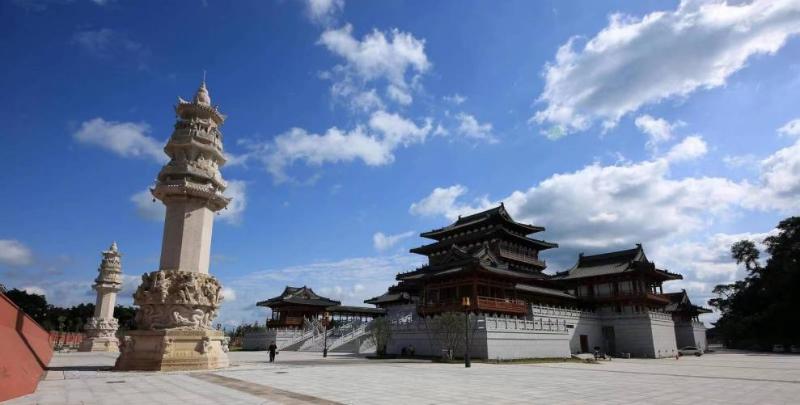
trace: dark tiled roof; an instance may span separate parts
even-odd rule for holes
[[[374,297],[364,301],[364,303],[377,305],[378,304],[410,300],[410,295],[406,292],[400,292],[394,293],[388,292],[380,296]]]
[[[594,255],[581,255],[577,263],[567,271],[556,274],[553,279],[566,280],[608,275],[637,271],[648,270],[666,279],[682,279],[681,275],[655,268],[654,264],[648,260],[640,244],[637,248]]]
[[[544,227],[525,224],[514,221],[510,216],[501,202],[500,206],[467,216],[459,217],[457,221],[445,227],[422,233],[420,236],[435,239],[440,236],[456,230],[473,226],[491,220],[499,220],[507,224],[520,232],[527,234],[544,231]]]
[[[451,246],[450,250],[442,261],[424,266],[412,272],[398,274],[396,279],[402,281],[417,280],[476,270],[485,272],[504,277],[524,279],[544,279],[548,277],[540,272],[524,271],[512,269],[505,263],[494,255],[488,245],[468,249],[455,246]]]
[[[515,289],[522,291],[529,292],[537,294],[546,295],[562,298],[571,299],[576,299],[576,297],[572,295],[562,291],[554,289],[544,287],[525,284],[516,284]]]
[[[558,244],[515,234],[502,225],[494,225],[489,228],[479,232],[472,233],[454,238],[436,242],[411,249],[410,253],[427,254],[455,244],[467,244],[471,242],[488,240],[494,237],[499,237],[513,240],[523,245],[527,245],[532,247],[539,251],[548,249],[558,247]]]
[[[295,287],[287,286],[281,295],[257,303],[257,306],[264,306],[268,307],[273,305],[285,303],[290,304],[304,305],[326,307],[342,304],[338,301],[329,299],[329,298],[317,295],[312,289],[305,286],[301,287]]]

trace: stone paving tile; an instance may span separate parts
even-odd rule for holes
[[[287,403],[287,398],[274,393],[290,393],[289,398],[298,403],[312,403],[314,399],[357,404],[440,404],[444,403],[483,404],[549,403],[568,404],[796,404],[800,396],[800,356],[723,353],[673,360],[615,360],[598,364],[558,363],[519,365],[501,365],[474,363],[472,369],[464,369],[462,365],[409,361],[372,361],[354,356],[334,355],[322,360],[318,353],[281,352],[278,363],[268,364],[264,352],[231,352],[231,368],[209,372],[114,372],[107,369],[114,363],[115,355],[90,353],[57,354],[51,363],[52,370],[34,394],[13,400],[9,404],[67,404],[72,403],[125,404],[130,403],[199,405],[206,404],[260,404]],[[225,378],[215,381],[201,376],[212,374]]]

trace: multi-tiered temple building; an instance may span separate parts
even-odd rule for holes
[[[580,257],[571,269],[552,275],[542,272],[547,266],[538,253],[558,245],[528,236],[544,231],[543,227],[518,223],[511,218],[504,206],[495,208],[460,218],[450,226],[420,234],[435,242],[410,250],[428,257],[428,264],[410,272],[397,274],[397,282],[386,294],[364,301],[385,309],[393,325],[393,336],[387,352],[399,353],[405,348],[413,346],[418,354],[440,355],[442,347],[432,336],[430,318],[446,312],[468,312],[473,315],[471,349],[473,356],[492,359],[499,358],[567,357],[572,353],[593,351],[596,347],[609,354],[629,354],[636,357],[675,357],[678,347],[689,346],[705,347],[705,329],[696,316],[706,310],[691,304],[685,293],[663,294],[662,283],[683,277],[656,267],[647,257],[641,245],[629,250]]]

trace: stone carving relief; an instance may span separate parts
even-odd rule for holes
[[[107,337],[111,338],[115,337],[118,326],[118,322],[116,318],[105,319],[92,317],[87,320],[87,322],[84,326],[87,338],[103,337]]]
[[[197,351],[201,353],[201,354],[205,354],[209,353],[212,349],[212,346],[210,338],[206,336],[202,338],[198,345]]]
[[[141,284],[134,295],[134,304],[141,306],[136,316],[136,322],[143,329],[168,329],[172,328],[195,329],[211,329],[213,320],[222,301],[221,286],[214,277],[204,274],[192,272],[172,271],[157,271],[143,274]]]

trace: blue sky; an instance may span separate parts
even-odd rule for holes
[[[171,133],[177,96],[191,97],[206,71],[212,100],[229,117],[222,129],[230,162],[222,170],[235,203],[215,221],[211,271],[227,287],[228,298],[218,319],[225,324],[262,319],[267,313],[253,303],[278,294],[286,284],[312,286],[316,291],[352,304],[383,292],[397,274],[422,263],[407,250],[423,243],[417,233],[444,225],[458,216],[503,202],[518,220],[547,227],[541,237],[562,245],[546,255],[551,272],[569,267],[578,253],[629,247],[640,241],[656,264],[686,276],[666,289],[686,288],[694,301],[705,302],[715,284],[732,281],[743,273],[728,257],[729,244],[741,238],[762,239],[780,219],[797,212],[800,202],[800,110],[800,1],[636,1],[624,2],[346,1],[162,2],[19,0],[0,3],[0,56],[4,61],[0,84],[5,95],[0,102],[4,197],[0,201],[0,275],[5,286],[45,292],[50,300],[63,306],[93,300],[90,286],[100,259],[99,252],[116,239],[123,254],[123,270],[128,276],[120,301],[129,305],[140,274],[157,269],[163,214],[145,193],[164,161],[161,147]]]

